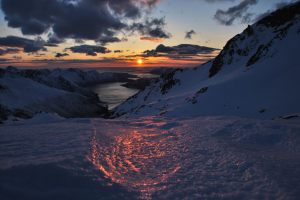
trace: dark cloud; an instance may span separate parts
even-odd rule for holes
[[[124,51],[120,50],[114,50],[114,53],[122,53]]]
[[[16,55],[15,54],[12,58],[15,60],[20,61],[22,60],[22,56]]]
[[[175,45],[175,47],[166,46],[162,44],[160,44],[160,46],[159,44],[155,50],[156,53],[166,53],[177,52],[178,48],[177,49]]]
[[[66,38],[86,40],[101,40],[101,38],[114,38],[113,42],[117,42],[115,35],[124,28],[127,27],[126,19],[138,19],[145,9],[150,9],[159,1],[155,0],[25,0],[1,0],[1,7],[5,15],[5,19],[8,23],[8,27],[18,28],[26,35],[38,35],[52,31],[56,38],[49,38],[49,43],[56,44]]]
[[[186,44],[182,44],[180,45],[169,47],[170,46],[159,45],[156,49],[144,51],[142,55],[136,55],[136,57],[165,57],[174,60],[180,61],[195,62],[195,63],[200,62],[202,63],[212,59],[215,58],[215,57],[219,50],[214,48],[206,47],[195,45]]]
[[[122,0],[109,0],[108,3],[109,7],[116,13],[119,15],[122,15],[123,17],[134,18],[140,17],[141,13],[140,14],[140,9],[137,5],[132,2],[134,1]]]
[[[129,30],[138,32],[139,33],[144,36],[144,38],[148,37],[149,38],[161,38],[166,39],[171,37],[171,34],[167,32],[164,29],[165,24],[166,26],[165,18],[156,18],[152,19],[146,19],[145,22],[141,23],[133,23],[129,28]]]
[[[106,45],[108,43],[112,43],[121,42],[122,40],[116,37],[106,36],[100,38],[96,41],[103,45]]]
[[[20,52],[20,49],[18,48],[0,48],[0,56],[8,54],[15,54]]]
[[[0,63],[7,63],[11,61],[11,59],[1,58],[0,59]]]
[[[84,44],[85,41],[81,39],[75,39],[75,43],[80,44]]]
[[[57,58],[66,57],[64,56],[69,56],[69,54],[67,53],[56,53],[55,56]]]
[[[74,53],[83,53],[90,56],[97,56],[97,53],[101,53],[103,54],[111,52],[106,48],[107,47],[92,45],[81,45],[79,46],[75,46],[65,49],[68,50],[69,50],[73,52]]]
[[[114,58],[110,57],[108,58],[103,58],[99,61],[102,63],[121,63],[128,62],[132,61],[130,62],[137,60],[133,58],[128,58],[124,57],[120,58]]]
[[[40,38],[38,38],[35,40],[28,39],[20,37],[12,36],[6,36],[8,37],[4,37],[0,38],[0,46],[12,47],[23,48],[23,51],[26,53],[34,53],[40,51],[46,51],[45,45],[47,45],[47,43]]]
[[[36,53],[35,52],[34,57],[39,58],[43,57],[47,54],[40,53]]]
[[[46,63],[49,67],[57,66],[58,65],[62,67],[81,67],[86,64],[93,64],[97,63],[97,65],[102,64],[108,64],[115,63],[122,64],[136,61],[136,59],[132,58],[104,58],[106,57],[100,59],[94,60],[96,59],[58,59],[60,58],[54,59],[46,59],[40,60],[42,59],[37,59],[29,61],[26,61],[30,64],[34,63],[34,64],[42,66],[45,66]],[[21,63],[25,63],[27,62],[23,60]],[[1,57],[0,59],[0,64],[1,62]],[[21,62],[17,62],[15,63],[19,63]]]
[[[162,44],[159,44],[156,49],[150,50],[146,50],[144,53],[144,55],[149,56],[163,56],[188,55],[208,54],[212,53],[217,50],[219,50],[219,49],[208,47],[196,45],[188,44],[182,44],[175,46],[166,46]]]
[[[239,3],[239,4],[229,8],[226,10],[220,10],[222,9],[217,10],[215,15],[214,17],[220,24],[225,25],[227,26],[232,25],[235,20],[240,19],[242,23],[246,23],[249,21],[251,21],[252,14],[247,12],[250,6],[255,4],[259,1],[255,0],[243,0],[243,1]]]
[[[47,41],[48,45],[58,46],[57,45],[64,42],[65,40],[61,38],[60,38],[55,34],[51,34],[53,33],[49,34],[48,35],[48,39]]]
[[[192,39],[192,36],[196,34],[197,33],[193,30],[189,30],[191,31],[187,31],[185,37],[187,39]]]

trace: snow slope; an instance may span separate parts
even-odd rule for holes
[[[251,26],[228,42],[219,55],[212,61],[193,69],[178,70],[164,75],[161,77],[160,81],[152,85],[136,95],[115,109],[115,117],[123,115],[128,117],[153,115],[176,116],[187,117],[196,116],[228,115],[261,118],[272,118],[300,111],[300,78],[300,59],[299,54],[300,48],[299,44],[300,28],[300,2],[281,9],[275,12]]]
[[[0,126],[0,199],[124,199],[248,199],[297,199],[300,194],[300,182],[299,178],[300,170],[300,134],[299,118],[284,120],[257,120],[234,117],[200,117],[193,119],[181,120],[166,118],[148,117],[126,120],[78,119],[60,119],[54,116],[39,115],[32,119],[16,122],[7,122],[4,126]]]
[[[3,119],[10,115],[16,116],[30,117],[35,114],[41,112],[45,112],[56,113],[64,117],[88,117],[102,116],[107,114],[107,109],[99,100],[97,95],[90,91],[80,86],[78,77],[74,75],[75,72],[70,69],[66,70],[56,70],[52,71],[48,70],[23,70],[10,67],[0,70],[0,118]],[[86,80],[87,83],[94,79],[82,72],[82,78]],[[76,70],[76,74],[80,74],[81,70]],[[57,71],[61,71],[59,76]]]

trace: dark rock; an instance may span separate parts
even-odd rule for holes
[[[265,55],[267,54],[269,47],[272,44],[267,44],[269,45],[260,45],[257,50],[255,54],[249,59],[246,65],[248,67],[254,64],[259,60]]]
[[[286,120],[291,119],[299,118],[299,115],[289,115],[287,116],[281,117],[281,118]]]
[[[135,88],[133,89],[143,90],[148,86],[149,86],[154,79],[152,78],[139,78],[141,79],[131,80],[124,84],[121,85],[128,88]]]
[[[226,55],[230,55],[229,60],[228,58],[227,64],[229,64],[232,62],[232,58],[234,54],[234,48],[236,40],[241,36],[238,35],[236,36],[227,42],[225,46],[218,56],[215,58],[209,71],[209,77],[211,77],[215,75],[220,71],[222,67],[225,63],[225,57]]]
[[[208,87],[204,87],[202,88],[193,95],[193,96],[186,99],[187,102],[192,102],[190,103],[194,104],[198,102],[197,98],[198,100],[199,95],[206,93],[208,89]]]
[[[258,112],[261,113],[267,112],[266,111],[266,109],[262,109]]]
[[[169,73],[162,74],[161,77],[163,81],[164,82],[160,85],[161,91],[162,94],[166,94],[171,88],[177,84],[181,83],[179,79],[174,79],[174,76],[177,70],[175,70]]]
[[[208,88],[209,87],[204,87],[200,89],[197,93],[198,94],[202,94],[206,92],[207,92]]]

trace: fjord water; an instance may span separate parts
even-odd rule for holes
[[[109,83],[99,84],[91,87],[91,90],[97,94],[98,95],[100,100],[104,102],[108,105],[108,109],[112,109],[114,108],[123,102],[128,98],[132,96],[138,92],[138,90],[136,89],[127,88],[122,86],[123,83],[119,82],[112,82],[114,83]]]
[[[108,105],[108,109],[112,109],[119,105],[127,99],[135,94],[140,90],[131,88],[124,87],[121,85],[125,83],[119,82],[114,82],[112,83],[108,83],[98,84],[91,87],[90,88],[91,90],[97,94],[100,100]],[[151,78],[158,77],[158,75],[152,74],[149,72],[154,68],[128,68],[124,67],[122,68],[103,68],[96,70],[100,73],[108,72],[121,73],[128,73],[134,75],[135,75],[140,78]]]

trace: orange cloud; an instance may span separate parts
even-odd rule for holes
[[[160,43],[164,41],[164,39],[163,38],[151,37],[140,37],[140,40],[150,41],[153,42]]]

